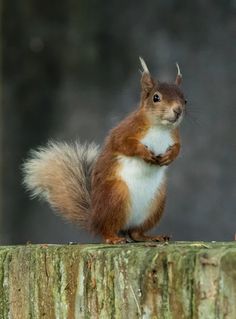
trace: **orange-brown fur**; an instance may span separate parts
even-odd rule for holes
[[[117,177],[117,171],[119,170],[118,155],[137,156],[141,156],[144,160],[149,161],[151,157],[150,153],[139,141],[149,126],[142,111],[133,113],[123,121],[119,125],[111,131],[105,143],[102,153],[98,159],[94,168],[92,178],[92,191],[91,195],[92,201],[92,208],[91,228],[95,233],[99,233],[106,239],[113,237],[124,227],[127,216],[126,214],[129,203],[129,193],[126,185],[121,179]]]
[[[106,141],[102,152],[95,165],[92,176],[92,192],[91,196],[92,202],[92,208],[91,229],[96,233],[100,234],[107,242],[112,243],[125,242],[124,238],[118,236],[118,232],[122,230],[127,219],[128,208],[130,204],[129,191],[126,184],[120,178],[118,174],[119,168],[119,155],[132,156],[139,157],[151,165],[169,165],[177,156],[180,150],[179,133],[177,128],[172,129],[172,136],[175,144],[167,150],[167,152],[161,156],[157,156],[145,147],[140,141],[147,131],[153,124],[151,119],[153,115],[161,117],[161,114],[166,114],[167,105],[177,101],[180,105],[184,105],[183,98],[183,94],[175,84],[171,85],[163,83],[156,84],[153,79],[143,74],[141,82],[142,87],[140,108],[125,119],[116,127],[110,133]],[[144,235],[144,232],[152,228],[160,220],[164,207],[166,192],[165,184],[158,192],[152,208],[153,212],[149,218],[140,226],[129,230],[130,236],[136,239],[139,237],[146,240],[151,238]],[[157,110],[150,101],[153,94],[158,90],[161,94],[163,99],[162,106]],[[161,237],[154,237],[157,239]]]

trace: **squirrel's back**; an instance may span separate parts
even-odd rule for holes
[[[31,192],[32,197],[38,197],[49,202],[52,207],[61,213],[64,218],[79,225],[87,228],[88,224],[88,215],[91,203],[90,195],[91,183],[91,172],[98,155],[98,146],[94,144],[86,144],[82,145],[78,142],[69,144],[67,143],[49,142],[47,146],[43,147],[31,152],[31,157],[23,164],[24,180],[25,187]]]

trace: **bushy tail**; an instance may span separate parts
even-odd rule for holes
[[[26,187],[31,193],[33,197],[39,197],[49,202],[51,206],[59,212],[66,219],[83,227],[87,228],[89,219],[89,212],[91,204],[91,199],[90,195],[91,187],[91,172],[98,155],[98,146],[94,144],[86,144],[82,145],[78,142],[73,144],[49,142],[47,146],[43,147],[31,152],[31,156],[23,165],[24,178],[23,182]]]

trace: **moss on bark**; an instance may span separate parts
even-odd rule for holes
[[[172,318],[176,319],[187,318],[201,319],[222,318],[236,318],[236,243],[171,243],[167,245],[157,244],[130,244],[113,246],[105,245],[76,245],[70,246],[48,245],[34,245],[7,247],[0,248],[0,318],[22,319],[35,318],[63,319],[94,318]]]

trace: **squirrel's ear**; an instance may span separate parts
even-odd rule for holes
[[[180,85],[182,81],[182,74],[181,74],[179,66],[177,62],[176,63],[177,71],[177,75],[175,80],[175,84],[178,85]]]
[[[140,57],[139,57],[143,70],[141,70],[141,75],[142,73],[141,80],[141,84],[142,90],[144,90],[146,92],[150,92],[154,86],[155,84],[154,80],[153,80],[146,64],[144,60]]]

